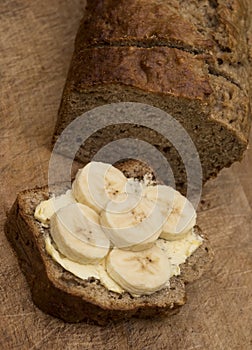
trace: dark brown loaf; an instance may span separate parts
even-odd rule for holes
[[[145,47],[162,46],[174,47],[193,53],[209,53],[209,70],[218,75],[222,75],[231,81],[248,88],[246,73],[248,67],[247,52],[247,39],[245,34],[248,30],[249,20],[247,13],[249,1],[233,0],[231,5],[224,1],[210,1],[206,0],[196,1],[183,1],[171,0],[167,1],[143,0],[139,1],[133,0],[127,1],[106,0],[102,1],[89,1],[86,15],[81,23],[76,40],[76,49],[80,51],[84,48],[105,45],[116,46],[120,45]]]
[[[233,162],[241,159],[244,151],[247,147],[250,124],[250,89],[248,76],[250,72],[247,38],[250,32],[248,28],[250,24],[247,12],[251,2],[234,0],[230,4],[225,1],[179,1],[175,0],[163,1],[132,0],[128,1],[88,1],[87,13],[81,24],[76,40],[76,46],[64,91],[55,132],[54,141],[70,122],[83,113],[98,106],[115,102],[139,102],[149,104],[167,111],[185,127],[196,146],[202,163],[204,181],[215,176],[222,168],[230,166]],[[174,147],[156,132],[126,124],[106,128],[91,136],[77,154],[78,159],[87,163],[102,146],[116,139],[136,136],[154,145],[169,161],[173,169],[178,184],[185,184],[186,176],[184,167]],[[176,19],[178,26],[173,26]]]
[[[212,40],[204,37],[191,21],[190,21],[178,11],[178,1],[153,1],[145,0],[139,1],[133,0],[122,0],[120,1],[110,0],[104,1],[88,1],[86,14],[81,23],[76,40],[76,44],[79,49],[100,45],[111,45],[144,46],[146,47],[164,45],[168,45],[185,49],[197,52],[209,49],[213,46]]]
[[[247,93],[224,78],[209,74],[207,69],[207,65],[201,57],[176,49],[164,47],[149,48],[127,47],[105,47],[87,49],[77,53],[73,59],[71,73],[64,92],[56,133],[60,134],[70,121],[84,112],[100,105],[124,101],[139,102],[149,104],[167,111],[183,125],[191,137],[197,148],[202,162],[204,180],[216,175],[219,170],[240,158],[246,148],[249,130],[249,101]],[[78,157],[86,164],[101,147],[111,141],[124,137],[135,137],[154,144],[156,148],[166,156],[172,166],[176,178],[182,183],[186,182],[184,169],[174,147],[159,134],[145,128],[124,124],[118,124],[100,131],[87,141],[84,147],[79,150]],[[71,142],[72,134],[68,140]]]
[[[28,190],[20,193],[9,214],[5,227],[6,235],[18,256],[20,266],[25,275],[30,288],[34,303],[45,312],[69,322],[79,322],[85,320],[91,320],[100,324],[105,324],[110,320],[128,318],[132,316],[139,317],[149,317],[170,315],[177,312],[179,307],[186,302],[185,284],[199,278],[208,268],[211,261],[212,256],[207,239],[187,261],[181,267],[181,276],[172,278],[170,288],[166,288],[149,296],[143,296],[139,298],[132,297],[127,293],[120,295],[109,291],[100,284],[98,280],[92,279],[84,281],[67,272],[48,255],[45,249],[44,234],[50,230],[43,228],[34,218],[34,212],[37,204],[48,198],[48,188],[38,188],[33,190]],[[144,174],[141,168],[132,168],[133,164],[131,160],[127,166],[124,162],[124,170],[129,174],[140,177]],[[196,232],[201,233],[200,229],[196,227]]]

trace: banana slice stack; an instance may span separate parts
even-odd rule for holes
[[[78,172],[73,184],[71,193],[55,201],[57,205],[52,206],[52,200],[45,201],[39,204],[35,212],[35,218],[43,223],[50,221],[50,233],[57,250],[63,257],[81,265],[87,265],[104,266],[108,279],[112,280],[123,290],[128,292],[135,296],[151,294],[169,285],[169,280],[172,275],[172,267],[168,255],[155,243],[160,239],[170,241],[181,240],[191,232],[196,222],[196,213],[191,203],[183,196],[172,188],[164,185],[147,185],[134,179],[127,179],[122,172],[109,164],[98,162],[91,162]]]

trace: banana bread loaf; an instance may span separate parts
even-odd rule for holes
[[[178,120],[186,130],[195,144],[201,160],[203,172],[203,181],[215,176],[222,168],[230,166],[234,161],[240,160],[247,147],[250,127],[250,88],[251,60],[248,42],[251,34],[251,20],[248,14],[252,3],[245,0],[235,0],[228,2],[223,0],[185,1],[174,0],[162,1],[133,0],[125,1],[106,0],[102,1],[88,1],[87,11],[77,35],[75,49],[63,95],[54,136],[54,142],[68,124],[81,114],[101,105],[119,102],[138,102],[148,104],[162,109]],[[98,131],[88,139],[76,155],[78,159],[87,164],[101,147],[110,142],[122,138],[139,138],[154,145],[167,159],[172,167],[177,184],[183,187],[186,182],[186,172],[179,155],[170,142],[155,131],[137,125],[121,124],[108,127]]]

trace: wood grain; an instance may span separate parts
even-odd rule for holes
[[[85,1],[75,0],[33,0],[2,0],[0,6],[0,112],[1,134],[0,141],[1,179],[0,194],[1,198],[0,219],[0,252],[1,256],[0,279],[1,306],[0,313],[0,349],[131,349],[138,350],[169,349],[190,350],[195,349],[246,350],[252,348],[252,211],[252,186],[251,182],[252,162],[252,149],[248,150],[242,163],[222,171],[219,177],[204,188],[198,223],[209,234],[215,253],[215,259],[212,270],[200,280],[188,287],[188,301],[179,314],[164,320],[132,320],[102,327],[85,324],[66,324],[43,313],[33,305],[25,280],[19,269],[15,256],[7,242],[3,232],[3,226],[5,219],[5,211],[9,209],[17,194],[21,189],[46,184],[51,139],[60,98],[72,52],[74,39],[80,18],[84,11]]]

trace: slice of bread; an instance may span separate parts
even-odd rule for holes
[[[44,236],[49,233],[49,229],[43,227],[34,217],[35,208],[42,201],[48,199],[49,195],[47,187],[23,191],[19,194],[8,216],[5,227],[5,232],[7,237],[17,254],[20,266],[30,287],[33,301],[42,311],[68,322],[79,322],[85,320],[90,320],[102,325],[109,321],[133,317],[149,317],[170,315],[176,313],[179,307],[186,302],[185,284],[198,279],[209,266],[212,256],[208,241],[199,228],[195,227],[196,232],[202,235],[205,239],[203,243],[187,260],[181,267],[181,275],[177,277],[171,277],[170,286],[151,295],[138,297],[132,297],[129,293],[117,294],[106,289],[97,279],[93,278],[82,280],[64,269],[49,256],[45,248]],[[118,165],[128,176],[141,177],[148,168],[141,167],[132,160]]]

